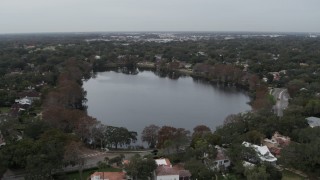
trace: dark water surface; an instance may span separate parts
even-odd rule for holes
[[[96,78],[92,78],[82,84],[87,93],[87,103],[89,115],[108,125],[125,127],[132,131],[137,131],[139,135],[145,126],[152,124],[160,126],[166,125],[184,128],[191,130],[196,126],[201,124],[206,125],[213,130],[218,126],[223,124],[224,119],[229,115],[250,110],[252,108],[247,104],[250,100],[246,94],[232,87],[220,87],[194,80],[190,77],[181,77],[175,80],[157,76],[154,72],[148,71],[139,72],[137,75],[131,75],[110,71],[97,73]]]

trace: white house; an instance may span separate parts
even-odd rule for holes
[[[169,159],[165,158],[159,158],[161,159],[156,159],[155,161],[158,167],[159,166],[167,166],[172,167],[172,165]]]
[[[230,166],[231,164],[231,162],[227,155],[226,156],[225,150],[224,148],[217,146],[214,147],[217,149],[217,154],[213,162],[213,166],[210,162],[212,162],[212,159],[209,159],[208,154],[206,153],[204,153],[205,163],[208,166],[213,170],[221,170]]]
[[[242,144],[243,145],[246,147],[248,147],[252,148],[256,151],[258,156],[261,161],[268,162],[274,165],[276,164],[277,159],[269,150],[267,146],[260,146],[253,144],[244,141]]]
[[[20,104],[23,105],[31,105],[32,104],[32,100],[27,97],[19,99],[14,100],[16,101],[15,102]]]
[[[222,148],[218,146],[214,147],[217,149],[217,155],[214,161],[214,165],[213,169],[216,170],[220,170],[222,167],[225,168],[229,167],[231,164],[230,160],[226,154],[225,155],[225,150]]]
[[[311,128],[315,127],[319,127],[320,125],[320,118],[314,117],[310,117],[306,118],[306,119],[308,123]]]

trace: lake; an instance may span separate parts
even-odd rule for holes
[[[217,126],[222,125],[224,120],[228,115],[251,110],[251,107],[247,104],[250,100],[246,93],[233,87],[221,87],[200,81],[187,76],[176,79],[172,79],[168,77],[161,77],[150,71],[141,71],[134,75],[111,71],[97,73],[96,76],[83,83],[83,87],[87,92],[87,110],[89,115],[96,118],[103,123],[107,125],[125,127],[131,131],[136,131],[140,134],[145,126],[152,124],[160,126],[167,125],[179,128],[184,128],[191,131],[196,125],[205,125],[214,130]]]

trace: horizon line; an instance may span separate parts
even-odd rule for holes
[[[303,31],[305,32],[299,31],[240,31],[228,31],[230,30],[224,31],[220,31],[200,30],[179,30],[171,31],[167,30],[159,31],[154,30],[152,31],[143,30],[139,31],[123,31],[119,30],[121,31],[57,31],[37,32],[14,32],[0,33],[0,35],[22,35],[41,34],[88,34],[107,33],[264,33],[273,34],[277,33],[288,34],[312,34],[312,33],[316,34],[320,34],[320,32],[311,31],[309,32]]]

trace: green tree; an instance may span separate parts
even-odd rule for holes
[[[152,177],[153,176],[153,172],[156,168],[157,166],[153,158],[142,158],[139,156],[133,156],[130,160],[129,164],[125,165],[125,169],[128,174],[135,180],[146,180]]]
[[[246,168],[244,173],[247,179],[250,180],[269,180],[267,179],[271,176],[267,173],[266,168],[266,167],[262,165],[262,166]]]

